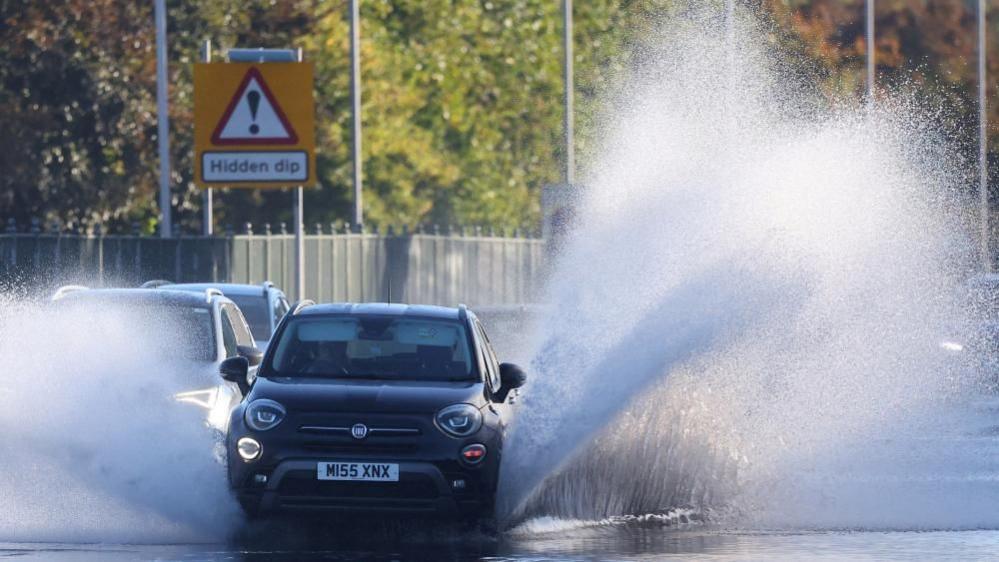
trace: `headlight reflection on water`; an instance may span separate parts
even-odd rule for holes
[[[228,425],[231,406],[225,394],[221,391],[219,386],[205,389],[182,392],[174,395],[174,399],[179,402],[194,405],[207,411],[205,419],[208,426],[219,431],[225,431]]]
[[[213,408],[217,398],[218,392],[217,388],[211,388],[207,389],[197,390],[178,393],[173,396],[179,402],[191,404],[198,406],[207,410]]]

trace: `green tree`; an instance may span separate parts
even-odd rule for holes
[[[505,229],[538,227],[540,187],[560,179],[563,86],[560,3],[549,0],[363,0],[361,5],[363,98],[363,169],[366,220],[372,225],[477,224]],[[157,222],[157,173],[154,28],[151,3],[104,0],[0,0],[0,209],[0,218],[14,218],[23,226],[31,217],[85,227],[99,224],[118,229],[137,221],[149,232]],[[317,67],[316,85],[319,187],[306,193],[306,223],[344,222],[352,208],[348,27],[345,1],[319,0],[168,0],[173,206],[175,221],[188,231],[200,231],[202,197],[192,180],[192,68],[204,39],[213,39],[218,53],[232,46],[301,47]],[[965,0],[895,0],[877,3],[879,77],[883,85],[906,88],[941,109],[940,124],[957,130],[971,153],[974,125],[974,11]],[[574,3],[577,115],[577,165],[585,174],[599,146],[603,100],[608,99],[676,11],[699,5],[688,0],[596,0]],[[863,0],[752,0],[748,3],[773,17],[775,37],[784,50],[814,62],[829,97],[858,96],[864,87]],[[227,190],[217,196],[218,224],[289,222],[291,195],[286,191]],[[999,37],[990,26],[990,73],[999,69]],[[996,118],[999,104],[990,105],[990,122]]]
[[[144,148],[155,140],[155,121],[149,118],[153,88],[149,54],[152,49],[151,28],[145,23],[151,16],[148,4],[101,1],[62,0],[42,3],[7,0],[0,2],[0,120],[0,203],[0,213],[23,224],[33,217],[73,225],[120,223],[149,212],[154,206],[152,177],[140,171],[155,165],[155,153]]]

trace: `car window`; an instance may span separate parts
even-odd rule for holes
[[[231,322],[235,333],[236,341],[238,345],[248,346],[252,347],[256,345],[253,336],[245,318],[240,310],[236,306],[226,305],[225,308],[230,317]]]
[[[167,303],[139,302],[81,293],[51,304],[63,310],[81,310],[94,319],[94,329],[99,329],[101,322],[127,322],[144,326],[148,333],[162,335],[154,340],[157,347],[149,351],[167,358],[182,358],[194,361],[215,361],[216,355],[215,330],[210,308]]]
[[[273,325],[276,327],[279,322],[290,309],[288,302],[285,298],[281,297],[274,300],[273,315]]]
[[[256,295],[225,295],[237,305],[249,327],[250,332],[261,339],[269,339],[271,335],[271,331],[270,316],[271,312],[267,297],[262,294]]]
[[[151,312],[146,318],[151,321],[156,314],[157,320],[151,324],[155,326],[158,322],[163,322],[159,327],[153,328],[168,336],[163,339],[163,351],[172,355],[178,352],[188,359],[200,361],[209,360],[214,360],[215,356],[213,329],[210,309],[199,307],[173,306],[157,306],[157,312]],[[132,314],[141,314],[141,308],[129,311]]]
[[[501,383],[499,375],[499,371],[498,362],[484,329],[476,318],[474,324],[480,341],[480,345],[482,349],[484,362],[486,367],[486,373],[491,387],[494,391],[499,390]]]
[[[222,339],[225,350],[226,358],[235,357],[238,353],[236,335],[230,317],[223,308],[221,312]]]
[[[293,317],[282,331],[279,341],[272,342],[275,352],[263,376],[297,376],[391,380],[469,381],[478,378],[469,350],[467,332],[463,324],[457,321],[383,316],[357,317],[331,315],[320,317]]]

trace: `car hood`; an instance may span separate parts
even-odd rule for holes
[[[403,413],[432,413],[447,405],[464,402],[480,407],[485,404],[484,385],[480,382],[375,381],[361,381],[353,379],[297,378],[257,378],[248,399],[266,398],[277,401],[290,410],[302,411],[380,412]]]

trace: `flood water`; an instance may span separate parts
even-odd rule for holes
[[[692,507],[643,516],[616,516],[597,521],[574,520],[545,516],[529,519],[498,535],[487,535],[444,522],[401,520],[356,520],[325,523],[322,518],[280,519],[235,525],[226,540],[180,544],[119,544],[102,542],[70,543],[52,542],[0,543],[0,559],[69,561],[168,560],[186,561],[411,560],[469,561],[724,560],[984,560],[999,558],[999,530],[991,526],[999,499],[999,397],[982,397],[953,410],[955,423],[944,423],[915,440],[882,444],[882,449],[908,449],[910,462],[903,472],[890,465],[879,474],[867,473],[824,482],[830,493],[811,507],[813,512],[856,521],[856,526],[819,529],[787,524],[780,529],[746,525],[747,517],[739,514],[740,526],[726,513],[700,513]],[[937,498],[918,507],[911,503],[876,505],[857,504],[854,511],[838,503],[834,490],[855,488],[877,498],[892,498],[883,488],[899,488],[921,498]]]
[[[876,532],[850,531],[822,532],[753,532],[699,528],[666,529],[637,526],[621,526],[610,528],[597,528],[547,535],[493,539],[456,538],[445,542],[338,547],[334,541],[311,547],[243,547],[224,544],[152,545],[0,544],[0,557],[21,560],[88,561],[150,560],[167,561],[351,561],[355,560],[398,561],[592,561],[605,560],[628,561],[677,560],[709,561],[720,560],[992,560],[999,556],[999,531],[988,530],[970,531]]]

